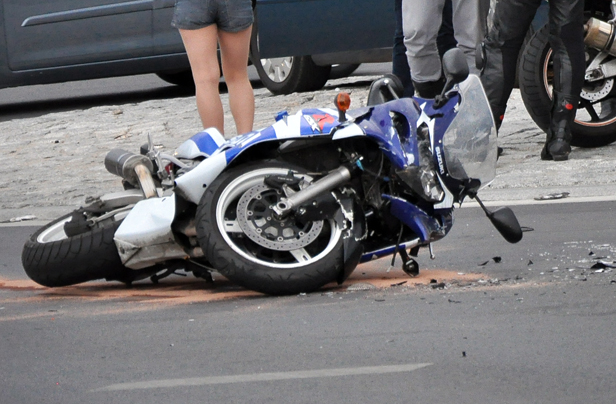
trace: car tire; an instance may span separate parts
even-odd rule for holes
[[[191,69],[181,71],[169,73],[170,72],[161,72],[155,73],[158,77],[166,82],[183,87],[190,88],[194,88],[195,86],[193,79]]]
[[[337,65],[332,65],[331,70],[329,75],[329,79],[338,79],[347,77],[357,70],[360,64],[335,64]]]
[[[271,92],[276,95],[284,95],[296,92],[316,91],[322,88],[330,77],[331,66],[317,66],[310,56],[301,56],[274,58],[260,58],[259,41],[257,24],[257,20],[255,17],[250,47],[250,58],[264,86]]]

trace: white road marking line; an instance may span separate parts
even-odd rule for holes
[[[140,382],[115,384],[92,390],[91,392],[132,390],[162,388],[169,388],[185,386],[197,386],[254,382],[317,378],[347,376],[368,375],[407,372],[417,370],[432,365],[432,363],[421,363],[417,364],[412,364],[381,366],[328,369],[323,369],[300,371],[265,373],[259,373],[236,375],[203,377],[195,378],[155,380]]]

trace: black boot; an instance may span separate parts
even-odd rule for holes
[[[439,79],[435,81],[421,82],[417,82],[413,80],[413,85],[415,89],[415,96],[426,99],[434,99],[438,95],[440,95],[444,87],[445,82],[443,78],[439,78]]]
[[[567,160],[571,150],[571,124],[574,120],[577,107],[570,101],[571,97],[567,97],[563,94],[554,91],[554,97],[551,114],[551,122],[547,132],[546,141],[541,153],[541,159],[546,160],[563,161]]]

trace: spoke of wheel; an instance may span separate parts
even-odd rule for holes
[[[243,232],[241,228],[236,220],[225,220],[224,222],[224,226],[225,232],[230,233],[241,233]]]
[[[584,103],[584,107],[589,114],[591,118],[591,121],[599,121],[600,119],[592,105],[593,104],[586,102],[588,103]]]
[[[304,248],[300,248],[295,250],[289,251],[294,257],[299,263],[308,261],[312,258],[309,254]]]

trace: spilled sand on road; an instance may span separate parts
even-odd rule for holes
[[[0,301],[6,303],[69,300],[131,302],[138,306],[146,306],[154,304],[187,304],[201,302],[209,302],[229,299],[268,298],[265,295],[239,287],[218,274],[214,274],[214,283],[208,283],[201,279],[175,276],[164,279],[157,284],[152,283],[148,280],[137,282],[130,286],[115,282],[95,281],[77,285],[58,288],[48,288],[37,284],[29,280],[13,280],[0,278],[0,289],[24,293],[8,297]],[[342,285],[329,284],[315,293],[338,292],[345,292],[357,286],[356,290],[364,290],[360,286],[365,286],[370,290],[381,290],[393,287],[403,286],[410,287],[437,283],[466,282],[471,283],[487,277],[480,273],[462,273],[446,270],[422,270],[417,277],[411,278],[397,268],[388,270],[388,261],[383,259],[360,265]]]

